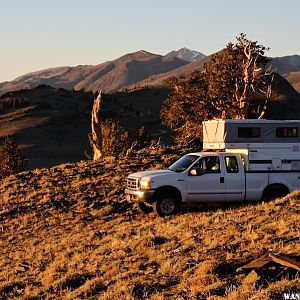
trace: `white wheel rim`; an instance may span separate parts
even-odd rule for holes
[[[172,199],[166,198],[161,201],[161,203],[160,207],[162,212],[166,215],[172,214],[173,210],[174,212],[175,206],[174,201]]]

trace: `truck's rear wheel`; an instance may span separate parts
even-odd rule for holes
[[[180,201],[173,195],[161,195],[154,204],[154,209],[157,214],[161,217],[163,217],[173,215],[177,213],[180,209]]]
[[[261,198],[262,201],[266,201],[271,200],[282,197],[286,196],[289,192],[289,190],[284,185],[278,184],[272,184],[265,189]]]
[[[153,211],[153,206],[149,204],[143,202],[139,202],[137,205],[140,212],[147,214]]]

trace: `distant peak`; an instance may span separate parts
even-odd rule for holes
[[[147,51],[143,50],[139,50],[138,52],[143,53],[141,54],[153,55],[153,54]]]
[[[183,60],[190,62],[199,60],[207,56],[204,55],[204,54],[198,51],[194,50],[192,50],[186,47],[183,47],[176,51],[174,50],[170,52],[165,56],[168,57],[176,57]]]
[[[130,53],[128,53],[123,56],[122,56],[115,61],[123,60],[127,61],[136,60],[148,60],[157,57],[161,56],[159,55],[148,52],[144,50],[138,50],[138,51]]]

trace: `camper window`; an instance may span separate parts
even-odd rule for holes
[[[296,127],[286,127],[282,128],[276,128],[276,137],[298,137],[298,128]]]
[[[261,128],[259,127],[239,127],[238,130],[238,137],[241,138],[257,138],[261,136]]]

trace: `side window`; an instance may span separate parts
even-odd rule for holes
[[[194,165],[192,169],[195,169],[198,177],[199,176],[205,174],[216,173],[220,173],[220,164],[219,157],[215,156],[208,156],[201,159]]]
[[[238,173],[239,171],[238,164],[237,160],[235,156],[227,156],[225,157],[225,161],[226,169],[227,173]]]
[[[212,157],[206,157],[204,158],[205,162],[206,168],[205,172],[208,173],[220,173],[220,166],[219,157],[215,156],[210,156]]]
[[[238,137],[241,138],[259,138],[261,135],[261,128],[257,127],[239,127],[238,130]]]
[[[276,137],[298,137],[298,128],[296,127],[285,127],[287,128],[279,127],[281,128],[276,128]]]

